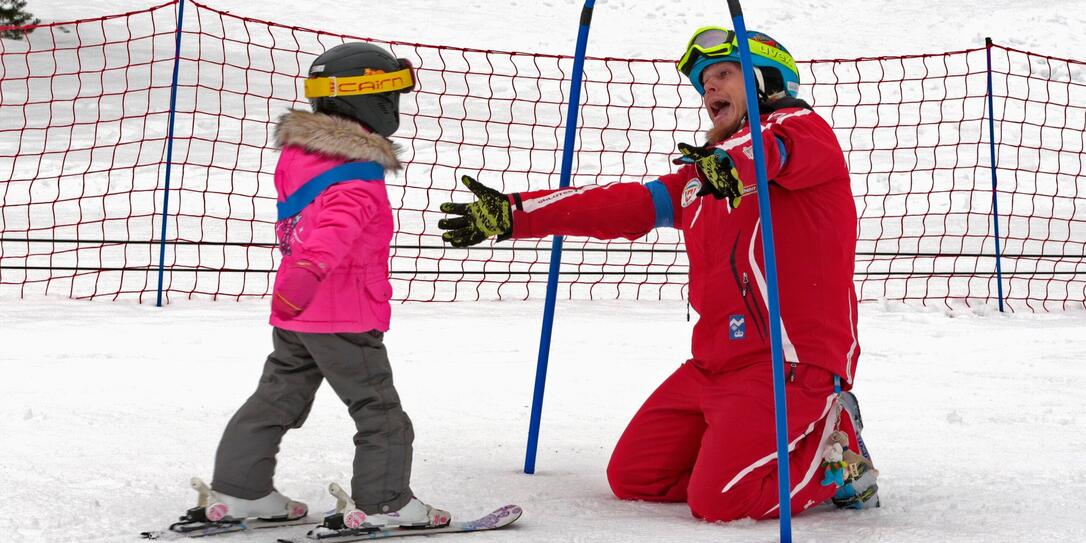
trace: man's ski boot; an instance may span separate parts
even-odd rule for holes
[[[838,508],[857,509],[876,508],[880,506],[877,483],[878,471],[874,467],[869,453],[861,436],[863,425],[856,397],[849,391],[840,392],[839,399],[844,411],[849,415],[855,429],[859,453],[849,449],[847,436],[842,432],[838,431],[831,435],[831,441],[841,444],[841,464],[844,472],[837,491],[831,500]]]
[[[328,537],[332,531],[338,536],[349,535],[361,535],[389,528],[402,529],[428,529],[441,528],[449,525],[451,521],[450,513],[432,507],[413,497],[407,504],[398,511],[368,515],[357,508],[353,500],[346,491],[336,483],[330,483],[329,492],[338,499],[335,511],[325,517],[324,523],[314,531],[324,535],[320,537]]]
[[[197,506],[188,510],[185,515],[169,527],[170,531],[181,533],[212,530],[217,531],[237,531],[254,527],[245,525],[246,519],[254,519],[261,524],[277,524],[305,520],[308,510],[306,504],[291,500],[275,491],[265,497],[255,500],[246,500],[213,491],[200,478],[191,478],[191,487],[199,493]]]

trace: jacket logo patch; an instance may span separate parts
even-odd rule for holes
[[[737,340],[744,339],[746,335],[746,329],[745,316],[741,314],[729,316],[729,340]]]
[[[282,255],[291,255],[293,247],[295,243],[302,244],[301,236],[303,228],[297,225],[302,216],[301,213],[289,218],[281,220],[276,223],[277,236],[280,241],[279,248]]]
[[[701,189],[702,185],[700,180],[695,178],[687,182],[682,191],[681,196],[681,207],[685,208],[692,204],[697,199],[697,194]]]

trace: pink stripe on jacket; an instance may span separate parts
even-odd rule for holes
[[[277,328],[306,333],[358,333],[373,330],[385,331],[389,329],[392,288],[389,281],[389,252],[393,229],[393,219],[384,181],[379,179],[342,182],[329,187],[295,217],[277,223],[277,236],[283,256],[279,270],[296,260],[306,259],[322,265],[328,272],[310,305],[296,319],[284,320],[272,315],[269,323]],[[277,142],[282,149],[274,177],[279,201],[283,201],[313,177],[347,162],[373,161],[385,166],[387,175],[400,169],[395,146],[383,136],[367,132],[360,124],[342,118],[292,110],[281,118],[276,130]],[[277,274],[276,287],[282,278]]]

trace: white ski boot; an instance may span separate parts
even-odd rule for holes
[[[203,481],[194,477],[191,482],[193,487],[199,494],[199,505],[205,508],[207,519],[212,522],[249,519],[254,518],[274,521],[299,519],[305,517],[309,511],[306,504],[292,500],[276,491],[258,499],[250,500],[239,498],[211,490]]]
[[[446,511],[434,508],[413,497],[405,506],[396,511],[385,513],[367,515],[356,507],[352,498],[336,483],[331,483],[328,490],[337,500],[336,510],[332,517],[342,515],[342,524],[345,528],[352,529],[371,527],[434,528],[447,526],[451,521],[451,514]],[[333,525],[338,523],[326,517],[325,525]]]
[[[146,539],[158,539],[171,532],[189,537],[200,537],[265,528],[304,524],[309,522],[306,504],[292,501],[276,492],[257,500],[245,500],[212,491],[200,478],[191,478],[190,485],[198,494],[198,502],[196,506],[189,509],[177,521],[168,526],[168,532],[155,530],[142,532],[142,537]]]

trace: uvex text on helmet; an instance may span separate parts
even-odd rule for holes
[[[328,96],[310,99],[311,108],[315,112],[345,117],[356,120],[375,132],[387,137],[396,132],[399,126],[399,95],[411,89],[367,94]],[[369,75],[377,73],[391,73],[411,66],[404,60],[398,59],[381,47],[369,43],[354,42],[343,44],[329,49],[315,59],[309,71],[309,78],[335,78]]]

